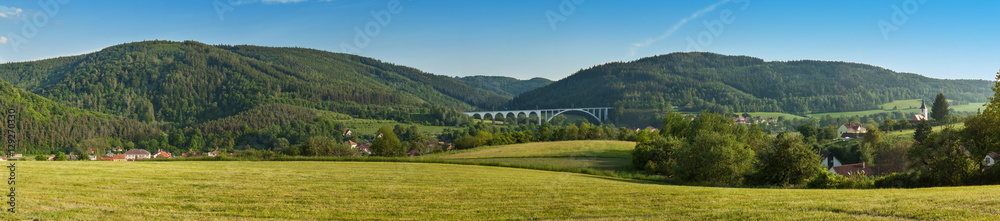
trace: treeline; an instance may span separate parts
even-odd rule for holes
[[[575,140],[637,140],[636,131],[623,128],[616,128],[612,125],[594,125],[587,122],[581,122],[555,125],[546,122],[541,125],[532,124],[513,127],[509,126],[503,127],[492,125],[487,125],[480,123],[467,126],[461,129],[446,131],[444,135],[445,139],[452,139],[456,149],[467,149],[490,145],[503,145],[520,143]]]
[[[685,181],[729,185],[766,186],[774,185],[783,186],[803,184],[820,172],[818,155],[803,143],[801,138],[788,133],[783,133],[774,138],[766,135],[755,125],[733,124],[730,117],[720,114],[703,112],[692,120],[693,116],[671,112],[664,120],[663,130],[646,140],[640,140],[633,153],[633,165],[651,174],[659,174]]]

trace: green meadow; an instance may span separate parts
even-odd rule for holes
[[[996,201],[998,186],[957,187],[916,189],[830,190],[725,188],[711,187],[678,186],[573,173],[481,166],[423,163],[361,162],[262,162],[242,161],[210,162],[188,161],[164,162],[18,162],[17,213],[0,215],[5,220],[303,220],[372,220],[379,219],[437,220],[586,219],[606,220],[631,219],[662,220],[666,219],[707,220],[727,219],[752,220],[820,219],[825,220],[1000,219],[1000,201]]]
[[[895,139],[904,140],[913,140],[913,136],[915,132],[915,129],[909,129],[907,130],[893,131],[886,134],[886,137]],[[933,131],[940,131],[944,128],[949,127],[949,126],[959,130],[963,129],[965,127],[964,123],[957,123],[953,124],[936,126],[932,127]]]
[[[773,112],[750,112],[747,114],[749,114],[753,117],[755,117],[760,116],[765,118],[774,117],[774,118],[783,117],[787,120],[797,119],[804,118],[804,117],[792,114]]]
[[[467,150],[455,151],[425,156],[422,158],[433,159],[442,159],[451,161],[483,163],[500,163],[512,165],[545,166],[564,168],[578,168],[619,171],[631,169],[631,153],[635,146],[635,142],[596,140],[588,140],[586,141],[574,141],[544,142],[480,147]]]

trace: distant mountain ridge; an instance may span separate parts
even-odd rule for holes
[[[471,86],[496,93],[503,96],[512,98],[525,92],[529,91],[551,84],[553,81],[544,78],[538,77],[526,80],[520,80],[515,78],[502,76],[487,76],[477,75],[458,78]]]
[[[674,53],[649,57],[627,62],[612,62],[588,68],[548,85],[515,97],[507,106],[516,108],[582,106],[612,106],[618,109],[663,109],[692,104],[692,110],[708,110],[746,112],[782,112],[798,114],[825,112],[854,111],[878,109],[880,104],[903,99],[931,99],[938,93],[945,93],[948,98],[962,102],[984,102],[991,93],[992,82],[981,80],[949,80],[935,79],[909,73],[900,73],[872,65],[831,61],[782,61],[766,62],[761,59],[747,56],[730,56],[712,53],[693,52],[689,53]]]

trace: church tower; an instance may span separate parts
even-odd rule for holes
[[[928,112],[926,107],[924,103],[924,101],[923,99],[921,105],[920,110],[920,114],[924,116],[924,119],[929,119]]]

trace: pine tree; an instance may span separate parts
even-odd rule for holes
[[[947,122],[947,119],[949,116],[948,104],[945,96],[943,93],[939,93],[936,98],[933,104],[930,115],[934,119],[938,121]]]
[[[921,121],[918,125],[914,134],[914,139],[919,142],[923,142],[933,130],[927,121]]]

